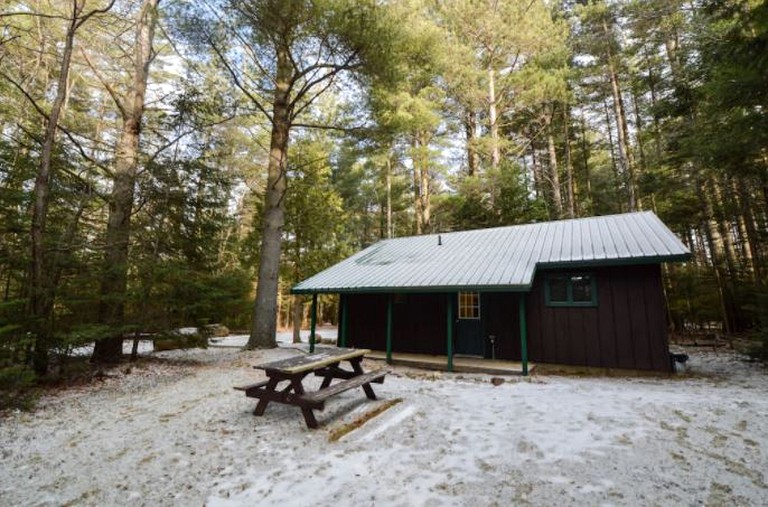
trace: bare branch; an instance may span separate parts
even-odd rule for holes
[[[101,9],[95,9],[80,18],[75,25],[75,30],[79,28],[83,24],[90,18],[95,15],[99,14],[103,14],[109,11],[113,6],[116,0],[110,0],[108,5]]]
[[[237,115],[233,114],[220,120],[202,125],[195,126],[195,127],[184,131],[179,134],[159,147],[153,154],[149,156],[148,161],[149,163],[154,162],[161,153],[174,145],[183,138],[196,132],[201,129],[208,128],[223,124],[237,117]]]
[[[264,107],[256,96],[255,96],[243,85],[237,72],[230,64],[226,57],[222,53],[220,49],[209,34],[206,34],[208,42],[218,57],[229,73],[238,89],[240,89],[251,101],[256,107],[260,111],[268,118],[270,122],[274,122],[271,115]]]
[[[127,112],[121,99],[114,89],[106,80],[101,73],[91,61],[84,49],[81,48],[81,53],[89,67],[94,73],[102,85],[106,90],[119,110],[123,119],[127,118]]]

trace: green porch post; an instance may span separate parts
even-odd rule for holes
[[[519,299],[519,314],[520,328],[521,350],[522,374],[524,376],[528,376],[528,361],[527,338],[527,329],[526,314],[525,295],[520,292]]]
[[[311,314],[310,326],[309,349],[310,353],[314,352],[315,346],[315,340],[316,336],[315,332],[316,328],[317,306],[317,293],[313,293],[312,297]]]
[[[387,301],[387,311],[386,334],[386,360],[388,364],[391,364],[392,360],[392,297],[390,294]]]
[[[449,372],[453,371],[453,310],[452,301],[453,295],[448,293],[447,298],[446,316],[447,334],[446,352],[447,350],[447,369]]]
[[[347,342],[348,328],[348,315],[347,296],[343,294],[340,295],[341,303],[341,325],[339,345],[341,347],[346,347]]]

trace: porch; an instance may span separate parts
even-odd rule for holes
[[[467,373],[482,373],[496,375],[524,375],[524,363],[513,361],[487,359],[454,355],[452,363],[452,371]],[[448,357],[444,355],[438,355],[392,352],[390,364],[400,365],[435,370],[448,370]],[[387,360],[387,352],[374,350],[366,354],[366,359]],[[535,369],[535,363],[527,362],[527,372],[529,373]]]

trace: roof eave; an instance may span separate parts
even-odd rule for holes
[[[462,285],[440,286],[383,286],[361,287],[331,287],[301,288],[297,286],[291,288],[291,294],[299,295],[304,294],[354,294],[365,293],[369,294],[392,293],[439,293],[465,291],[492,292],[530,292],[532,285],[532,280],[530,284],[508,285]],[[579,261],[568,261],[544,263],[537,263],[535,270],[616,266],[624,266],[650,264],[658,264],[664,262],[682,262],[690,260],[692,256],[690,252],[686,253],[616,259],[595,259]]]
[[[310,288],[299,288],[295,287],[290,290],[291,294],[299,295],[304,294],[359,294],[363,293],[370,294],[393,293],[420,293],[424,294],[433,293],[446,293],[462,291],[495,292],[527,292],[531,290],[531,285],[462,285],[460,286],[401,286],[358,287],[338,288],[340,287]]]

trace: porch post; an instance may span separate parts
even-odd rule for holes
[[[527,339],[527,331],[526,312],[525,297],[525,293],[519,293],[519,313],[520,329],[521,351],[522,373],[523,376],[528,376],[528,362]]]
[[[449,293],[447,296],[446,318],[447,332],[447,341],[446,345],[447,359],[447,369],[449,372],[453,371],[453,309],[452,302],[453,295]]]
[[[388,295],[387,304],[387,311],[386,334],[386,360],[388,364],[391,364],[392,360],[392,297],[391,295]]]
[[[311,313],[310,326],[309,349],[310,353],[313,353],[315,348],[315,340],[316,336],[315,332],[316,328],[317,306],[317,293],[313,293],[312,298]]]
[[[348,331],[348,314],[347,297],[344,293],[340,295],[341,303],[341,321],[340,325],[341,329],[339,345],[341,347],[346,347]]]

